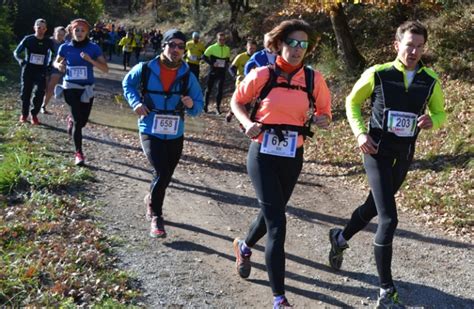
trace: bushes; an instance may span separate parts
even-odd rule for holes
[[[11,55],[11,51],[10,46],[14,43],[12,30],[7,20],[8,14],[8,9],[4,6],[0,6],[0,54],[5,55]],[[0,63],[4,63],[11,59],[10,57],[0,57]]]

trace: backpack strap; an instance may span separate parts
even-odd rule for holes
[[[189,91],[189,78],[190,72],[188,69],[186,72],[179,80],[179,90],[175,91],[163,91],[149,90],[147,86],[149,79],[151,75],[151,71],[148,65],[150,61],[143,62],[143,64],[141,75],[140,87],[143,100],[145,101],[145,96],[147,93],[152,94],[156,94],[165,96],[165,99],[173,95],[181,95],[186,96]],[[175,114],[180,115],[183,120],[184,116],[185,107],[181,100],[180,100],[176,106],[175,110],[166,110],[150,109],[153,111],[162,114]]]
[[[308,120],[305,124],[305,127],[307,127],[307,136],[312,137],[313,137],[314,134],[310,129],[312,122],[312,118],[314,113],[315,107],[315,99],[313,95],[314,85],[314,70],[309,66],[305,66],[304,69],[306,86],[306,90],[309,102]]]
[[[147,87],[151,72],[150,68],[148,66],[150,62],[151,61],[145,61],[147,62],[143,62],[143,64],[141,74],[140,87],[142,98],[143,100],[145,96],[145,94],[149,92]]]
[[[269,78],[263,87],[258,98],[257,99],[251,111],[250,115],[250,119],[251,121],[255,121],[255,117],[258,110],[260,106],[262,100],[267,97],[271,90],[277,85],[277,81],[278,75],[273,65],[268,65],[267,67],[269,71]]]
[[[265,125],[261,128],[271,129],[275,129],[280,141],[284,138],[281,130],[286,130],[290,129],[303,135],[304,138],[308,137],[312,138],[314,134],[310,129],[312,122],[312,116],[314,112],[315,104],[315,100],[313,95],[314,83],[314,70],[309,66],[304,66],[305,81],[306,87],[303,87],[286,83],[277,83],[277,79],[279,75],[276,71],[274,65],[268,65],[270,76],[266,83],[263,87],[258,98],[253,107],[250,116],[250,118],[253,122],[262,100],[267,97],[271,90],[276,87],[280,87],[298,90],[307,92],[309,103],[308,119],[304,125],[298,129],[296,126],[280,125]]]

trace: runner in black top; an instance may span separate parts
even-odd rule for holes
[[[45,93],[46,83],[46,74],[49,66],[51,68],[52,57],[51,53],[54,53],[54,45],[52,40],[45,36],[47,29],[47,22],[43,19],[37,19],[34,24],[33,28],[35,33],[24,37],[17,47],[14,52],[14,56],[21,66],[21,91],[22,109],[20,119],[22,123],[27,122],[29,113],[31,95],[35,84],[36,88],[33,100],[34,107],[31,111],[31,123],[35,125],[40,124],[37,116],[41,107]],[[20,56],[24,50],[24,59]]]

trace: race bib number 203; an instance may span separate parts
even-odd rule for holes
[[[388,121],[387,128],[388,132],[394,133],[396,136],[403,137],[413,137],[414,135],[417,124],[417,114],[407,112],[395,111],[390,110],[388,113]]]

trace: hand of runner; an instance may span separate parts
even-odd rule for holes
[[[58,67],[57,67],[60,72],[64,73],[66,70],[66,62],[64,58],[59,64]]]
[[[361,151],[366,154],[376,154],[378,151],[378,146],[368,134],[362,133],[357,138],[358,144]]]
[[[248,137],[253,138],[259,135],[261,131],[262,124],[261,123],[253,122],[251,123],[245,127],[245,133]]]
[[[137,115],[142,116],[147,116],[150,111],[143,103],[139,103],[134,109],[134,111]]]
[[[188,108],[192,108],[194,104],[192,98],[189,96],[181,96],[181,100],[186,107]]]
[[[91,62],[92,58],[86,53],[85,52],[81,52],[80,55],[83,59],[89,62]]]
[[[313,123],[318,127],[323,129],[327,129],[329,126],[330,122],[330,118],[326,115],[317,115],[313,116]]]
[[[431,118],[429,115],[425,114],[417,118],[418,121],[417,126],[421,129],[430,129],[433,127],[433,123]]]

